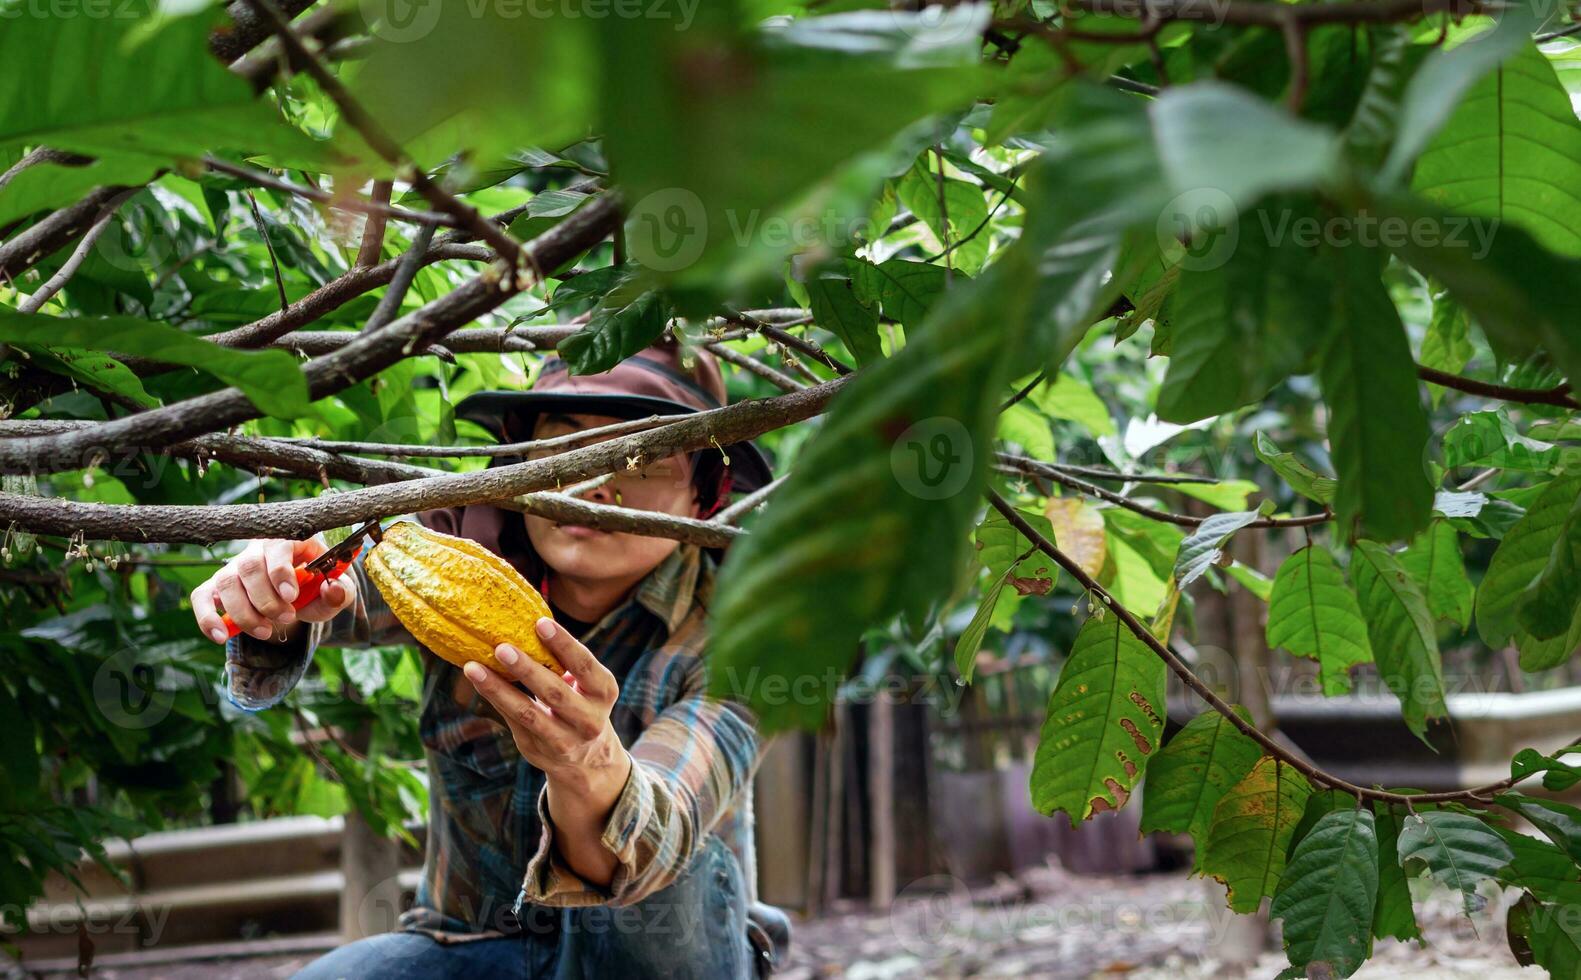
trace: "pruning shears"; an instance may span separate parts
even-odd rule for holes
[[[361,552],[365,537],[371,533],[377,540],[381,522],[376,518],[359,527],[340,543],[331,547],[317,557],[303,564],[295,566],[295,571],[298,593],[292,605],[298,611],[317,599],[325,582],[340,577]],[[233,621],[228,613],[221,617],[229,637],[236,637],[241,631],[241,627]]]

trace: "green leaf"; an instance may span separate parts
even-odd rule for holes
[[[1475,348],[1470,339],[1470,324],[1465,309],[1446,292],[1434,293],[1429,325],[1421,345],[1419,359],[1422,365],[1452,374],[1459,374],[1475,354]],[[1435,399],[1444,389],[1434,387]]]
[[[115,154],[101,157],[82,166],[68,166],[52,163],[36,164],[16,174],[0,195],[0,227],[35,213],[75,203],[96,187],[117,185],[136,186],[148,182],[162,165],[158,158],[127,154]]]
[[[1581,862],[1581,808],[1555,800],[1532,797],[1521,793],[1509,792],[1493,797],[1496,803],[1513,811],[1523,817],[1554,844],[1565,851],[1573,861]]]
[[[1465,94],[1506,59],[1528,46],[1538,21],[1534,3],[1518,3],[1503,11],[1492,29],[1451,49],[1433,51],[1410,79],[1399,113],[1397,134],[1381,176],[1385,183],[1400,183],[1418,156],[1451,117]]]
[[[1270,909],[1270,918],[1282,919],[1284,943],[1292,964],[1311,971],[1320,964],[1334,976],[1349,977],[1370,955],[1375,903],[1380,876],[1376,830],[1372,811],[1358,808],[1343,808],[1324,815],[1298,845],[1278,883]]]
[[[1518,963],[1523,966],[1536,965],[1544,969],[1551,977],[1569,977],[1581,974],[1581,924],[1573,913],[1574,905],[1557,906],[1538,903],[1530,893],[1523,893],[1520,899],[1510,907],[1505,921],[1510,947]]]
[[[1338,476],[1334,505],[1340,530],[1347,534],[1361,533],[1382,540],[1409,539],[1426,526],[1431,513],[1433,489],[1422,470],[1429,433],[1404,328],[1378,274],[1375,254],[1355,246],[1342,251],[1343,279],[1333,287],[1335,300],[1319,370],[1324,399],[1329,408],[1328,435]]]
[[[1550,791],[1561,792],[1581,782],[1581,767],[1561,760],[1556,756],[1570,752],[1574,753],[1575,749],[1565,750],[1546,756],[1534,749],[1526,748],[1517,752],[1511,763],[1511,777],[1518,781],[1540,772],[1544,773],[1543,786]]]
[[[625,359],[648,347],[662,334],[669,319],[668,307],[660,293],[644,287],[639,281],[634,280],[616,288],[595,307],[586,325],[558,344],[558,350],[574,376],[607,372]]]
[[[821,722],[826,707],[812,698],[793,704],[765,689],[764,680],[845,670],[864,628],[901,612],[919,619],[948,588],[967,558],[965,551],[1005,384],[1029,363],[1060,363],[1128,280],[1113,270],[1123,233],[1143,218],[1153,195],[1138,192],[1133,168],[1115,168],[1115,148],[1133,154],[1146,145],[1146,127],[1135,101],[1085,85],[1071,85],[1074,120],[1097,105],[1105,110],[1101,126],[1073,124],[1027,176],[1028,209],[1022,235],[983,275],[950,291],[900,352],[860,372],[834,400],[827,418],[799,453],[796,468],[748,535],[731,548],[712,607],[710,682],[716,692],[748,700],[765,729]],[[1051,252],[1061,260],[1037,276],[1038,262]]]
[[[1056,451],[1053,432],[1047,417],[1023,400],[1000,414],[996,431],[997,438],[1018,444],[1026,455],[1036,459],[1054,459]]]
[[[525,205],[523,212],[512,221],[509,227],[509,233],[521,241],[528,241],[547,231],[592,199],[593,195],[561,189],[543,191],[532,196]]]
[[[982,227],[988,216],[988,206],[981,187],[968,181],[950,177],[941,178],[937,171],[939,165],[931,151],[922,155],[897,185],[897,193],[902,204],[933,232],[933,240],[925,244],[935,253],[952,247],[946,261],[970,275],[978,273],[987,259],[990,237]]]
[[[238,388],[264,413],[280,417],[298,417],[309,412],[308,387],[295,358],[284,350],[251,351],[223,347],[165,324],[128,317],[57,317],[40,314],[26,314],[0,309],[0,342],[62,345],[150,358],[158,361],[194,367]]]
[[[1206,572],[1221,556],[1223,547],[1234,533],[1247,526],[1262,516],[1261,511],[1247,511],[1215,514],[1206,518],[1191,534],[1181,541],[1173,569],[1173,575],[1182,589]]]
[[[1355,544],[1351,572],[1366,622],[1369,639],[1382,681],[1401,701],[1404,719],[1411,730],[1426,742],[1426,720],[1447,716],[1441,665],[1434,624],[1421,590],[1395,556],[1373,541],[1360,541]]]
[[[1435,619],[1453,622],[1463,630],[1470,624],[1475,598],[1475,589],[1466,574],[1456,531],[1447,520],[1435,520],[1423,534],[1399,555],[1399,561],[1420,587],[1429,611]]]
[[[1384,25],[1370,31],[1372,61],[1367,80],[1344,134],[1346,154],[1368,171],[1375,171],[1386,157],[1398,131],[1406,91],[1415,73],[1430,50],[1427,45],[1411,45],[1410,29],[1400,25]]]
[[[1042,580],[1047,582],[1047,588],[1041,589],[1043,593],[1051,590],[1059,569],[1002,515],[996,510],[990,510],[974,534],[978,561],[994,575],[1010,573],[1011,579],[1026,582]],[[1054,541],[1054,531],[1049,518],[1038,512],[1018,510],[1018,514],[1036,531],[1046,539]]]
[[[7,69],[0,81],[0,144],[40,144],[87,154],[130,152],[149,155],[195,157],[228,148],[267,152],[300,165],[348,159],[282,123],[278,111],[257,98],[245,79],[226,70],[208,51],[209,18],[201,16],[158,16],[151,0],[130,0],[119,5],[115,16],[8,16],[6,30],[0,33],[0,61]],[[61,71],[68,64],[81,70]]]
[[[1206,842],[1217,802],[1250,771],[1261,755],[1261,747],[1218,711],[1206,710],[1198,714],[1167,743],[1157,757],[1149,764],[1140,827],[1142,834],[1158,831],[1190,834],[1197,842]],[[1237,708],[1243,718],[1250,719],[1243,708]]]
[[[1045,381],[1031,394],[1031,400],[1046,414],[1054,418],[1072,421],[1082,425],[1095,437],[1114,435],[1116,430],[1108,408],[1090,385],[1067,372],[1062,372]]]
[[[945,290],[947,273],[942,266],[892,257],[876,266],[862,261],[863,275],[857,279],[864,281],[886,316],[900,322],[908,332],[919,327]]]
[[[1521,435],[1503,411],[1484,411],[1462,415],[1443,436],[1444,465],[1450,469],[1469,466],[1492,467],[1540,472],[1554,472],[1563,460],[1558,448],[1551,444]]]
[[[1505,646],[1520,630],[1518,611],[1524,591],[1544,570],[1577,498],[1581,493],[1581,477],[1570,476],[1556,479],[1548,483],[1520,520],[1505,535],[1489,562],[1487,571],[1477,589],[1476,602],[1476,624],[1483,641],[1495,649]]]
[[[1477,894],[1477,887],[1484,879],[1497,879],[1501,869],[1513,859],[1513,853],[1503,839],[1481,819],[1464,813],[1448,810],[1433,810],[1408,815],[1404,820],[1397,842],[1400,865],[1409,876],[1417,876],[1425,871],[1433,880],[1461,892],[1467,913],[1475,912],[1483,904]]]
[[[1216,252],[1186,257],[1173,300],[1173,341],[1168,372],[1158,396],[1157,415],[1164,420],[1183,424],[1218,415],[1262,399],[1273,386],[1301,370],[1326,328],[1333,286],[1318,249],[1301,247],[1290,234],[1269,233],[1264,226],[1275,217],[1284,222],[1309,218],[1311,208],[1304,200],[1277,198],[1275,203],[1241,216],[1238,224],[1224,232],[1233,251],[1221,262]]]
[[[1574,191],[1581,186],[1581,123],[1552,66],[1534,44],[1529,43],[1472,87],[1416,163],[1411,188],[1433,204],[1462,213],[1488,216],[1529,230],[1543,245],[1564,255],[1581,255],[1581,199]]]
[[[1246,565],[1237,560],[1225,569],[1225,573],[1266,604],[1272,599],[1273,580],[1252,567]]]
[[[856,359],[860,367],[882,359],[883,353],[878,332],[878,311],[858,300],[851,278],[832,274],[824,274],[813,277],[804,283],[814,321],[835,334]]]
[[[1528,584],[1517,601],[1517,618],[1522,628],[1538,641],[1554,639],[1567,634],[1581,609],[1581,497],[1577,497],[1561,523],[1546,563],[1537,577]]]
[[[1089,618],[1075,640],[1048,706],[1030,781],[1033,806],[1042,814],[1065,811],[1073,827],[1098,811],[1123,807],[1161,741],[1164,725],[1167,667],[1113,615]]]
[[[1262,898],[1273,893],[1285,868],[1286,854],[1294,830],[1299,823],[1312,787],[1300,772],[1272,756],[1262,756],[1250,771],[1218,801],[1199,863],[1201,870],[1227,885],[1230,909],[1243,913],[1256,911]]]
[[[1330,553],[1318,545],[1308,545],[1289,556],[1280,566],[1275,576],[1267,617],[1266,638],[1270,647],[1282,647],[1294,654],[1317,660],[1325,696],[1335,696],[1351,690],[1351,669],[1374,659],[1357,599]]]
[[[145,390],[139,377],[122,362],[104,354],[79,348],[48,348],[31,345],[19,345],[18,349],[25,350],[32,356],[38,368],[71,378],[92,389],[117,395],[145,408],[156,407],[160,402]]]
[[[1259,458],[1273,469],[1296,492],[1326,506],[1333,501],[1337,482],[1334,478],[1320,474],[1293,453],[1280,450],[1278,446],[1262,432],[1257,432],[1254,437],[1254,451]]]
[[[1581,904],[1581,869],[1565,849],[1545,840],[1514,830],[1496,828],[1515,856],[1500,876],[1501,883],[1527,889],[1544,902],[1571,905]]]
[[[1402,825],[1402,815],[1396,812],[1390,804],[1376,800],[1373,805],[1375,814],[1379,861],[1379,885],[1372,930],[1374,938],[1393,938],[1405,941],[1420,938],[1421,934],[1415,915],[1408,880],[1398,858],[1397,841]]]
[[[976,656],[981,647],[984,636],[993,619],[998,602],[1010,575],[1009,569],[996,576],[984,594],[972,619],[958,640],[954,649],[953,658],[963,683],[970,683],[973,678]]]

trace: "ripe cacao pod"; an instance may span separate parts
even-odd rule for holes
[[[537,618],[551,616],[547,602],[507,561],[472,540],[435,531],[409,521],[399,521],[387,529],[365,560],[365,571],[403,625],[420,642],[442,658],[458,666],[475,660],[500,673],[506,672],[493,653],[498,644],[507,641],[535,661],[559,673],[564,669],[538,638],[534,628]]]

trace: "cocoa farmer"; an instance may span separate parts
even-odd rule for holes
[[[494,650],[510,679],[473,664],[460,669],[420,646],[425,672],[420,721],[431,794],[424,867],[413,908],[401,915],[399,930],[342,946],[306,967],[299,977],[654,976],[739,977],[766,974],[784,955],[789,923],[779,911],[756,902],[751,782],[763,745],[745,708],[705,694],[706,612],[719,555],[668,539],[608,532],[477,504],[416,514],[426,527],[472,539],[506,559],[545,595],[554,616],[537,620],[538,636],[568,671],[557,677],[505,643]],[[326,549],[318,540],[257,540],[191,594],[195,617],[204,634],[223,641],[222,609],[244,630],[227,644],[226,690],[234,704],[251,711],[276,705],[302,677],[316,647],[415,643],[367,579],[361,558],[302,610],[293,612],[294,567]],[[605,374],[572,377],[559,359],[549,359],[531,391],[488,391],[466,398],[456,409],[508,441],[547,438],[624,419],[712,409],[727,400],[718,365],[704,352],[687,368],[673,344],[646,349]],[[681,516],[707,517],[735,490],[751,491],[769,480],[768,464],[750,443],[657,460],[625,471],[585,494],[586,500]]]

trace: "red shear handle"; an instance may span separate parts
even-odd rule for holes
[[[319,597],[323,584],[330,579],[337,578],[350,566],[350,561],[338,561],[328,573],[323,574],[310,570],[306,564],[295,566],[298,594],[292,605],[294,609],[299,610],[311,603]],[[221,617],[229,637],[236,637],[241,631],[241,627],[235,623],[228,613]]]

